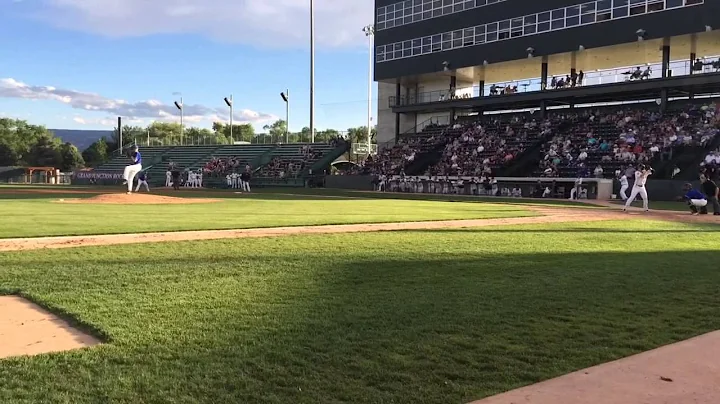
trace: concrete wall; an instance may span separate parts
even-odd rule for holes
[[[389,105],[389,98],[396,95],[396,84],[378,82],[378,95],[377,130],[377,140],[378,144],[384,144],[395,141],[396,127],[396,118]],[[411,130],[417,126],[416,113],[410,113],[408,114],[400,114],[400,134]],[[414,96],[417,90],[415,86],[406,87],[401,85],[401,96],[405,96],[410,95]]]

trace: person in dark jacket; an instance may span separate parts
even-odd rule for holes
[[[713,208],[713,214],[717,216],[720,215],[720,203],[718,200],[719,193],[719,189],[717,185],[705,175],[701,175],[700,178],[702,185],[702,191],[705,195],[709,204],[712,204]]]

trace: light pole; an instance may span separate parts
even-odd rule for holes
[[[280,94],[286,105],[286,137],[285,135],[286,140],[285,144],[289,143],[289,89],[282,93]]]
[[[231,94],[229,98],[225,97],[224,100],[226,104],[230,109],[230,116],[229,120],[230,130],[230,138],[232,143],[234,143],[233,132],[233,95]]]
[[[372,143],[371,136],[372,108],[372,98],[373,68],[373,47],[374,25],[371,24],[363,27],[363,31],[369,40],[369,53],[368,76],[368,95],[367,128],[367,135],[368,139],[367,143],[368,147],[368,156],[370,156]]]
[[[315,85],[314,81],[315,75],[315,40],[314,35],[315,31],[314,10],[314,0],[310,0],[310,121],[311,143],[314,143],[315,135],[314,109],[315,103],[314,89]]]
[[[181,135],[180,144],[181,145],[183,144],[184,136],[184,107],[183,98],[181,93],[173,93],[173,95],[180,95],[180,99],[179,102],[175,100],[174,104],[176,107],[180,112]]]

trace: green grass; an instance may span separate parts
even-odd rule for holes
[[[217,193],[189,192],[174,193],[170,192],[165,195],[200,197],[222,197],[220,202],[207,204],[139,205],[76,204],[58,203],[57,199],[86,198],[97,194],[21,194],[3,193],[0,189],[0,216],[3,220],[0,230],[0,238],[70,235],[82,235],[163,231],[200,230],[312,225],[464,219],[477,219],[536,216],[523,206],[503,204],[412,200],[393,200],[361,198],[314,196],[310,194],[290,195],[275,193],[261,193],[250,195],[237,195],[229,192]]]
[[[68,313],[87,326],[102,331],[110,341],[105,346],[73,352],[0,360],[0,402],[4,404],[46,403],[428,403],[462,403],[720,328],[720,273],[717,262],[720,234],[717,227],[628,220],[623,221],[463,229],[305,236],[74,249],[0,254],[0,290],[24,293],[47,307]]]

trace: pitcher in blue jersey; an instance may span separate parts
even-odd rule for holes
[[[142,157],[139,151],[139,147],[135,145],[132,150],[130,157],[132,161],[132,164],[125,167],[123,175],[124,183],[122,184],[126,184],[128,189],[127,193],[130,194],[132,193],[132,188],[134,180],[136,176],[142,169]]]

